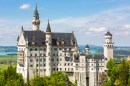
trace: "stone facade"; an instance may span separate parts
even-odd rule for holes
[[[77,80],[78,86],[82,85],[83,86],[98,86],[98,74],[105,71],[105,66],[109,58],[113,58],[113,49],[114,43],[111,42],[112,36],[111,34],[107,34],[105,35],[106,41],[107,42],[103,44],[104,50],[104,56],[96,55],[91,55],[89,52],[89,46],[87,45],[85,49],[85,52],[79,53],[77,53],[77,41],[74,35],[74,32],[70,33],[59,33],[51,32],[49,21],[47,27],[46,32],[40,30],[39,27],[40,23],[38,11],[36,6],[34,13],[32,24],[33,24],[33,29],[34,30],[30,31],[23,30],[23,26],[20,35],[17,40],[18,54],[17,69],[17,73],[21,73],[26,82],[27,78],[27,75],[29,75],[29,79],[34,78],[34,77],[37,73],[40,76],[49,76],[53,73],[58,71],[62,71],[64,73],[68,74],[69,79],[74,83],[76,79]]]

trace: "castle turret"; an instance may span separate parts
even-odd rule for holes
[[[51,44],[52,40],[51,33],[50,23],[49,25],[49,21],[48,19],[48,23],[47,27],[45,35],[46,33],[46,41],[45,39],[47,48],[46,51],[47,49],[46,56],[46,75],[49,76],[51,75],[51,46],[52,42]]]
[[[33,31],[38,31],[39,29],[40,22],[39,18],[39,14],[37,8],[37,4],[34,12],[33,20],[32,21],[33,27]]]
[[[103,43],[104,51],[104,57],[108,59],[107,60],[108,62],[111,57],[113,60],[113,51],[114,43],[112,43],[112,35],[108,30],[107,33],[105,35],[105,41],[107,42]]]
[[[85,54],[88,55],[89,53],[89,47],[90,46],[86,45],[85,50]]]

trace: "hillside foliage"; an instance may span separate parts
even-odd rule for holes
[[[122,64],[118,65],[115,65],[114,61],[111,59],[110,59],[107,64],[106,66],[108,69],[107,73],[109,78],[110,78],[109,81],[107,77],[105,84],[104,82],[103,86],[130,86],[130,66],[129,68],[130,63],[125,61],[125,59],[123,59]]]
[[[73,84],[69,79],[67,74],[63,74],[63,73],[59,71],[59,72],[54,73],[50,76],[39,77],[37,73],[36,75],[33,79],[29,80],[29,76],[27,76],[27,82],[25,83],[23,78],[21,74],[17,73],[16,72],[16,67],[12,67],[11,65],[9,66],[8,66],[7,70],[5,70],[1,72],[0,73],[0,86],[77,86],[77,83]]]

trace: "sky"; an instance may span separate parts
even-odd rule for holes
[[[85,44],[97,45],[102,46],[105,41],[104,34],[108,31],[109,31],[113,34],[112,40],[115,44],[115,46],[130,46],[130,0],[0,0],[0,46],[16,46],[17,44],[17,38],[21,31],[21,27],[22,25],[24,30],[32,30],[32,21],[35,8],[37,2],[37,6],[41,23],[40,24],[40,30],[45,31],[46,31],[47,23],[49,18],[52,33],[53,32],[62,32],[71,33],[73,30],[77,39],[78,45],[87,45]]]

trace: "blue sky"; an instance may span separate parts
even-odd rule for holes
[[[21,27],[23,24],[24,30],[32,30],[32,22],[33,14],[35,9],[36,3],[37,1],[38,10],[40,18],[41,23],[40,24],[40,29],[44,31],[45,31],[47,26],[47,21],[49,18],[52,31],[53,32],[70,32],[74,31],[79,45],[84,45],[89,44],[98,45],[102,46],[103,42],[105,42],[104,36],[105,32],[109,30],[113,35],[113,41],[115,44],[115,46],[130,46],[130,0],[0,0],[0,41],[0,46],[16,46],[17,44],[17,38],[21,31]]]

